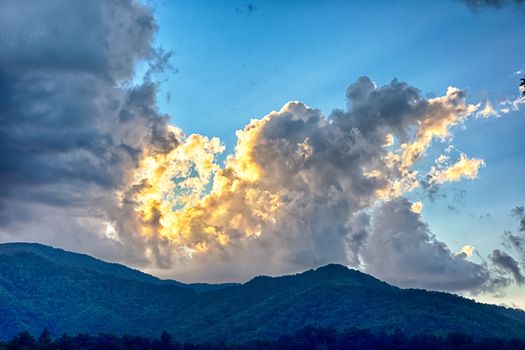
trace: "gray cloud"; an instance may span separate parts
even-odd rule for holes
[[[503,279],[507,279],[506,285],[510,284],[512,278],[519,286],[525,283],[525,276],[524,276],[520,266],[525,266],[525,231],[523,228],[523,223],[525,215],[525,209],[521,206],[511,209],[511,215],[519,219],[518,231],[516,234],[508,230],[504,231],[502,244],[505,249],[514,251],[518,256],[518,260],[517,260],[507,252],[497,249],[496,249],[487,257],[494,267],[492,273],[493,277],[498,276]]]
[[[156,84],[147,80],[137,86],[131,86],[135,66],[140,62],[149,62],[151,72],[161,70],[169,55],[152,47],[152,41],[157,28],[150,10],[133,0],[89,1],[52,0],[44,2],[4,1],[0,2],[0,91],[0,196],[0,229],[6,239],[14,238],[55,243],[100,255],[101,246],[113,247],[114,256],[127,255],[119,251],[133,246],[114,242],[93,232],[103,230],[93,222],[110,220],[115,207],[115,192],[127,183],[139,156],[145,152],[162,152],[178,145],[177,137],[167,129],[166,117],[156,111]],[[56,220],[47,220],[46,215],[61,217]],[[130,255],[140,255],[143,247],[137,246],[138,251]],[[42,225],[32,225],[31,220]],[[51,238],[61,234],[61,239]]]
[[[524,255],[525,251],[525,235],[521,234],[514,234],[510,231],[505,231],[504,233],[504,237],[506,241],[508,247],[514,249],[518,252]]]
[[[368,240],[361,254],[367,270],[374,275],[397,285],[409,287],[427,288],[450,291],[464,290],[479,291],[485,289],[490,280],[490,274],[486,267],[466,260],[464,254],[454,255],[445,244],[437,239],[430,231],[427,225],[421,219],[420,214],[411,211],[411,203],[405,199],[399,199],[384,204],[375,209],[372,214]]]
[[[464,0],[464,1],[470,9],[475,10],[485,7],[490,8],[501,8],[509,5],[520,6],[524,4],[524,0]]]
[[[490,259],[495,266],[503,270],[512,275],[517,284],[520,285],[525,282],[525,277],[522,273],[518,263],[513,257],[502,251],[498,249],[495,249],[490,256]]]
[[[506,230],[503,235],[503,244],[505,248],[514,250],[517,253],[522,264],[525,266],[525,210],[523,206],[518,206],[511,210],[511,215],[519,220],[516,234],[509,230]]]
[[[525,232],[525,210],[523,206],[519,206],[512,209],[511,214],[516,217],[520,220],[518,228],[518,231]]]

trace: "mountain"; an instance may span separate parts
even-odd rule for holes
[[[238,285],[187,285],[176,281],[162,280],[118,264],[110,264],[85,255],[73,253],[37,244],[0,244],[0,339],[10,338],[24,329],[38,335],[46,326],[53,335],[102,332],[151,336],[156,336],[163,330],[167,330],[180,340],[198,342],[227,340],[237,342],[259,339],[273,339],[309,325],[334,328],[342,330],[351,327],[390,332],[398,330],[411,335],[422,333],[444,335],[450,332],[462,332],[473,336],[514,337],[525,338],[525,312],[493,305],[481,304],[468,299],[445,293],[397,288],[363,273],[338,265],[329,265],[294,275],[278,277],[257,277],[246,283]]]
[[[4,255],[21,254],[25,253],[43,258],[58,264],[66,265],[71,267],[93,271],[101,274],[105,274],[123,278],[158,284],[164,282],[156,277],[155,277],[119,264],[105,262],[84,254],[74,253],[44,245],[35,243],[5,243],[0,245],[0,255]],[[177,284],[184,285],[175,281],[173,281]]]
[[[85,269],[99,273],[117,277],[156,284],[169,284],[192,289],[198,292],[208,291],[227,287],[237,285],[237,283],[211,284],[207,283],[194,283],[186,284],[173,280],[163,280],[153,276],[117,263],[108,263],[84,254],[75,253],[37,243],[5,243],[0,245],[0,254],[27,253],[41,257],[59,264],[65,265],[76,268]]]

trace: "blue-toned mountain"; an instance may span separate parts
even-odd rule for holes
[[[39,244],[11,243],[0,245],[0,338],[6,339],[25,329],[38,335],[46,326],[53,335],[102,332],[151,336],[156,336],[163,330],[167,330],[180,340],[200,342],[221,340],[239,342],[257,339],[273,339],[309,325],[342,329],[351,327],[390,332],[400,330],[407,334],[426,333],[444,335],[450,332],[462,332],[473,336],[516,337],[525,338],[525,311],[478,303],[468,299],[445,293],[397,288],[361,272],[338,265],[329,265],[295,275],[276,277],[258,276],[244,284],[209,285],[205,284],[189,285],[170,280],[163,280],[118,264],[110,264],[85,255],[68,252]]]

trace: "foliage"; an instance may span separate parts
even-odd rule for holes
[[[94,336],[82,334],[72,337],[66,334],[54,340],[49,337],[45,330],[37,339],[27,332],[23,332],[16,336],[8,342],[0,343],[0,350],[23,350],[27,349],[44,350],[103,350],[145,349],[156,350],[252,350],[273,349],[278,350],[321,349],[325,350],[352,349],[356,350],[365,349],[431,350],[452,349],[459,349],[463,350],[478,349],[516,350],[525,348],[525,340],[515,339],[485,338],[476,339],[461,333],[451,333],[444,337],[432,335],[419,335],[409,336],[399,331],[391,333],[374,333],[366,330],[354,328],[342,331],[337,331],[333,328],[305,327],[290,335],[282,336],[275,340],[267,341],[253,341],[241,344],[213,343],[185,343],[174,340],[173,336],[163,330],[159,339],[154,339],[136,336],[117,336],[109,334],[101,334]]]

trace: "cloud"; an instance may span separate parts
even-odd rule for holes
[[[400,260],[405,251],[373,252],[373,239],[379,240],[379,233],[372,234],[369,225],[380,225],[369,213],[379,201],[407,206],[409,211],[420,206],[403,201],[397,202],[399,196],[419,185],[418,173],[411,167],[423,156],[433,139],[450,137],[450,128],[462,122],[477,109],[466,103],[463,91],[449,87],[446,96],[425,100],[417,89],[397,80],[378,88],[368,77],[361,77],[347,89],[348,110],[335,110],[329,117],[299,102],[292,102],[260,119],[255,119],[237,134],[238,141],[234,153],[227,158],[223,168],[209,163],[213,176],[211,191],[204,195],[200,190],[196,196],[175,196],[166,201],[174,191],[171,170],[181,167],[169,157],[155,158],[146,167],[151,175],[137,178],[137,184],[149,183],[144,191],[136,192],[134,198],[144,216],[142,231],[149,237],[151,233],[148,226],[152,217],[159,236],[173,246],[175,271],[184,278],[205,279],[229,278],[244,279],[255,273],[278,274],[334,262],[361,267],[396,284],[417,286],[445,290],[481,289],[488,280],[488,273],[483,266],[474,264],[452,254],[444,243],[435,240],[428,230],[414,231],[409,220],[401,222],[399,229],[406,224],[406,237],[392,235],[391,239],[403,246],[413,241],[413,266],[435,265],[433,270],[407,270],[395,265],[384,274],[376,267],[393,262],[386,261],[388,255]],[[196,178],[207,172],[198,170],[193,173]],[[184,203],[179,203],[181,198],[192,198]],[[427,255],[422,265],[417,259]],[[211,177],[210,173],[204,177],[203,184]]]
[[[421,201],[417,201],[417,202],[412,203],[411,207],[411,211],[418,214],[421,214],[423,207],[423,203]]]
[[[400,286],[452,291],[463,290],[482,290],[489,281],[489,272],[484,266],[465,260],[466,256],[453,254],[445,244],[437,239],[422,220],[419,214],[412,211],[410,202],[401,198],[383,204],[375,209],[371,215],[371,222],[367,243],[363,248],[361,255],[367,271],[380,278]]]
[[[100,246],[107,245],[108,256],[125,256],[125,250],[134,250],[133,244],[112,242],[94,233],[100,225],[99,221],[110,220],[118,204],[114,193],[126,185],[139,159],[145,154],[169,151],[180,143],[178,132],[168,125],[166,116],[159,115],[156,109],[156,84],[147,80],[135,86],[131,85],[136,65],[142,62],[149,62],[153,70],[160,70],[159,63],[167,55],[151,46],[157,28],[150,10],[134,1],[97,1],[77,2],[53,0],[45,3],[3,1],[0,5],[0,40],[2,47],[0,54],[0,170],[0,228],[4,236],[12,236],[24,240],[36,240],[56,244],[100,254]],[[139,256],[139,252],[129,252],[130,256]],[[56,220],[44,218],[48,214]]]
[[[519,260],[514,259],[509,253],[496,249],[492,253],[489,257],[495,267],[511,275],[515,282],[519,285],[525,284],[525,278],[521,270],[520,265],[525,266],[525,228],[524,224],[525,220],[525,210],[523,206],[517,206],[511,210],[511,215],[519,219],[518,231],[515,235],[512,231],[504,231],[503,240],[502,244],[506,249],[511,250],[518,254]]]
[[[475,251],[475,248],[473,246],[469,245],[464,245],[461,249],[459,254],[463,254],[466,256],[464,257],[469,257],[473,255]]]
[[[518,228],[519,231],[524,232],[525,232],[525,210],[523,206],[519,206],[512,209],[511,214],[516,217],[520,220]]]
[[[479,169],[485,165],[483,160],[474,158],[470,159],[463,153],[461,153],[460,158],[457,162],[447,167],[443,168],[443,162],[439,163],[437,167],[433,167],[427,176],[428,181],[431,185],[435,183],[440,184],[447,182],[456,182],[462,179],[462,178],[473,179],[477,178]]]
[[[513,249],[519,256],[521,261],[525,266],[525,211],[523,206],[519,206],[512,209],[511,214],[512,216],[517,217],[519,221],[516,234],[511,231],[505,231],[503,237],[503,243],[506,248]]]
[[[499,115],[498,111],[496,111],[490,101],[486,101],[485,103],[485,107],[477,112],[477,116],[481,117],[486,118],[494,116],[499,116]]]
[[[498,106],[497,114],[505,114],[509,113],[513,111],[517,111],[520,109],[521,105],[525,104],[525,96],[521,96],[511,99],[507,99],[499,103]],[[523,88],[524,87],[520,86],[520,93],[523,93]]]
[[[518,7],[524,4],[524,0],[464,0],[464,1],[470,9],[475,10],[485,7],[490,8],[501,8],[505,6],[512,5],[514,5]]]
[[[521,253],[525,253],[525,235],[521,234],[514,234],[510,231],[505,231],[504,236],[508,246],[511,248],[515,249],[517,252]]]
[[[525,283],[525,277],[522,273],[518,263],[515,259],[506,253],[498,249],[495,249],[490,256],[490,258],[494,265],[511,274],[518,285]]]

